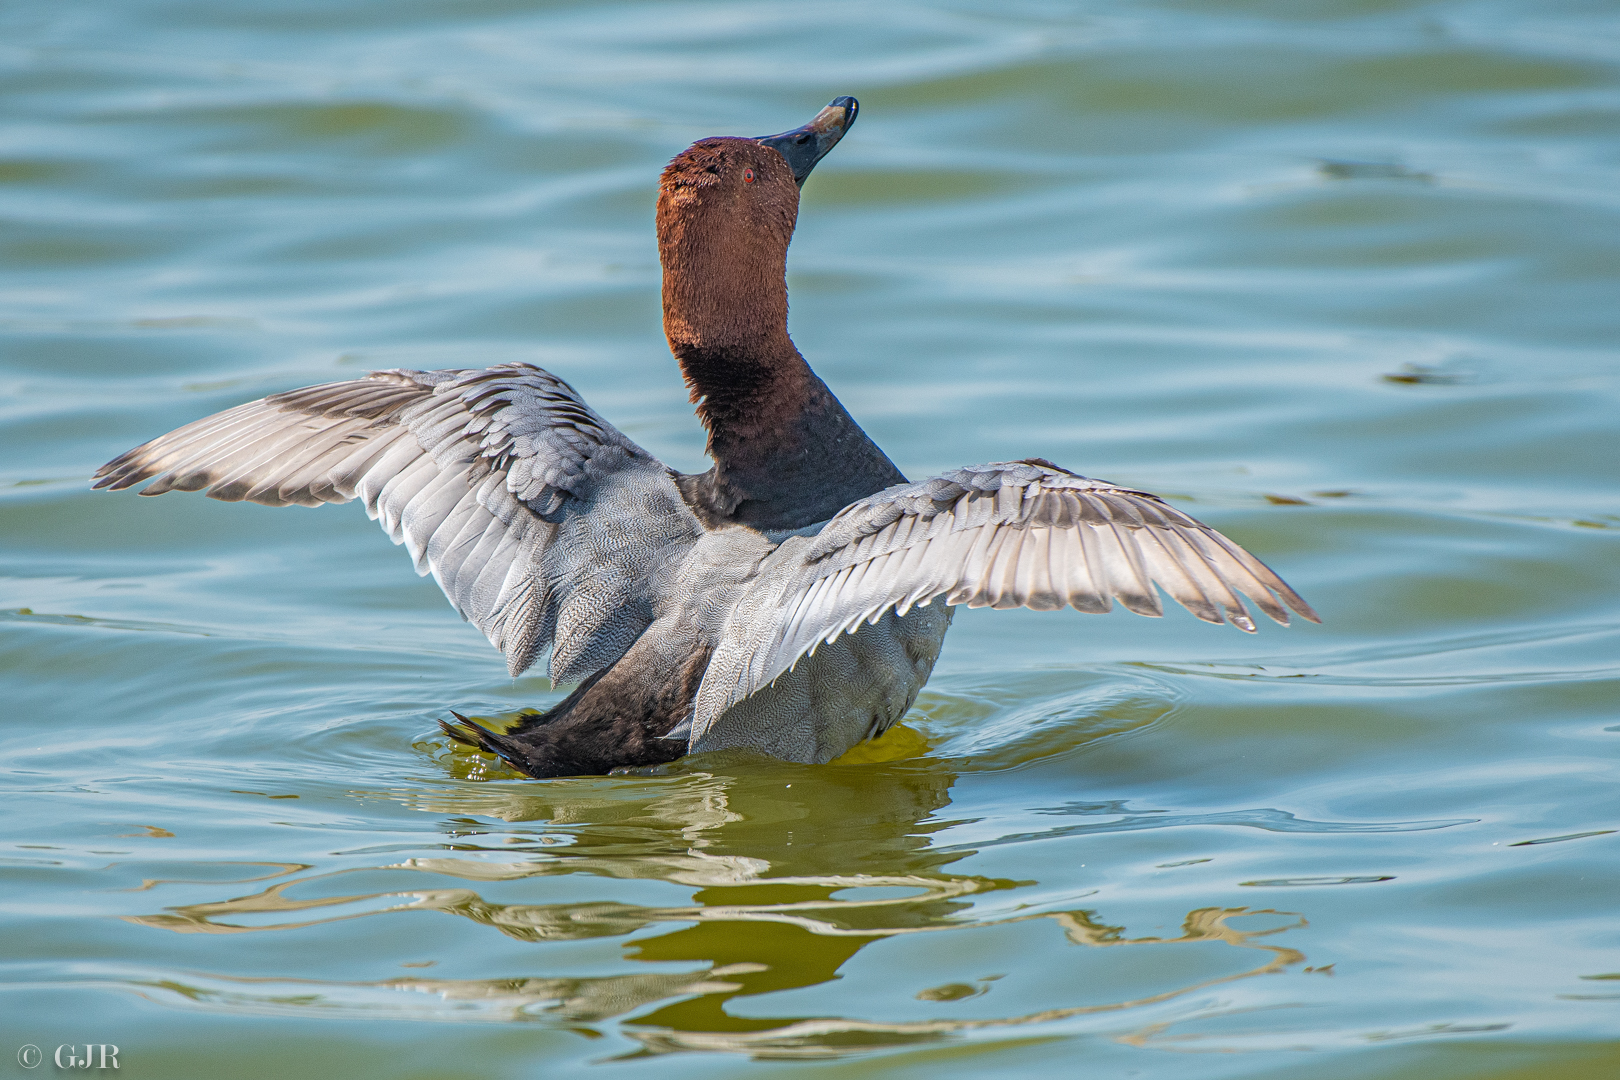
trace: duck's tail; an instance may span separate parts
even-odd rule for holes
[[[452,710],[452,714],[458,723],[454,724],[441,720],[437,721],[441,728],[449,737],[457,742],[495,754],[520,771],[532,775],[532,765],[522,747],[509,737],[491,730]]]

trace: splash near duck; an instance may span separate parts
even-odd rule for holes
[[[200,490],[219,500],[308,506],[357,500],[504,655],[514,676],[545,657],[551,680],[579,685],[563,702],[501,734],[462,720],[444,730],[536,777],[591,774],[670,761],[691,752],[744,747],[796,762],[825,763],[885,731],[906,713],[931,673],[955,606],[1108,612],[1115,601],[1139,615],[1163,614],[1156,586],[1202,620],[1256,630],[1246,601],[1277,622],[1318,616],[1286,583],[1242,547],[1150,494],[1083,477],[1039,458],[969,466],[911,484],[803,360],[787,332],[786,258],[805,178],[856,120],[857,101],[841,96],[803,127],[765,138],[704,138],[676,156],[662,174],[657,212],[665,332],[707,433],[712,469],[692,476],[673,471],[622,434],[555,375],[525,363],[470,370],[393,370],[270,396],[194,422],[121,455],[98,471],[96,488],[122,489],[150,480],[141,495]]]

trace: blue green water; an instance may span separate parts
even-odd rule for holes
[[[58,1045],[116,1044],[127,1077],[1086,1077],[1583,1080],[1620,1076],[1620,498],[1620,6],[1579,0],[1277,0],[885,3],[193,0],[19,1],[0,7],[0,732],[0,1078],[53,1074]],[[633,438],[678,469],[702,469],[702,437],[660,333],[652,211],[658,168],[696,137],[782,131],[846,92],[862,99],[862,119],[808,182],[789,266],[795,340],[851,411],[908,475],[1030,455],[1169,496],[1275,566],[1325,618],[1248,637],[1189,617],[962,611],[906,730],[860,761],[815,767],[696,757],[655,775],[526,782],[448,748],[433,722],[452,709],[495,717],[559,699],[542,677],[518,678],[356,507],[288,510],[88,491],[92,470],[118,452],[199,416],[271,392],[387,367],[466,367],[522,358],[557,371]]]

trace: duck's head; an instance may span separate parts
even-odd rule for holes
[[[675,157],[662,174],[657,211],[657,232],[663,271],[664,329],[677,356],[690,349],[772,351],[787,341],[786,252],[795,227],[800,187],[815,165],[834,146],[855,121],[858,105],[852,97],[838,97],[805,126],[776,135],[757,138],[703,138]]]

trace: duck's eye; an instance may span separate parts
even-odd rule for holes
[[[753,168],[745,168],[742,175],[743,181],[746,183],[753,183],[755,179],[755,174]]]

